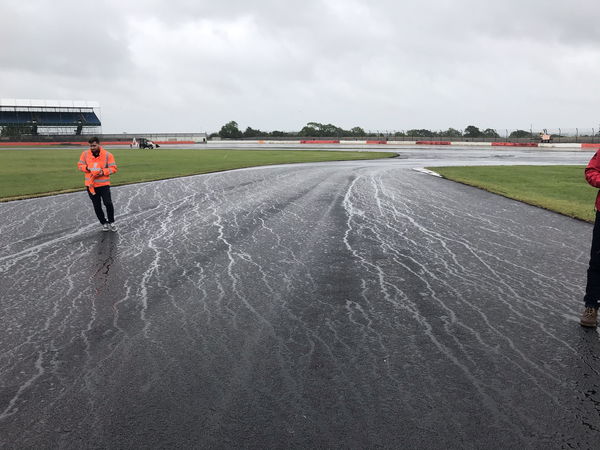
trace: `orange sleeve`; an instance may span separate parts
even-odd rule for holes
[[[108,159],[108,164],[107,168],[103,171],[105,175],[110,175],[116,173],[118,170],[117,165],[115,161],[115,159],[111,152],[110,154],[109,152]]]
[[[85,150],[81,155],[79,160],[77,164],[79,170],[83,172],[87,172],[87,166],[85,160]]]

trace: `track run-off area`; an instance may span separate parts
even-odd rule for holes
[[[600,439],[600,341],[597,332],[579,327],[592,225],[411,169],[449,165],[550,164],[586,164],[594,152],[527,149],[407,148],[395,159],[268,166],[112,188],[119,231],[102,233],[86,193],[81,192],[0,204],[0,448],[596,448]]]

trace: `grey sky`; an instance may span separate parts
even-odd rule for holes
[[[101,103],[104,132],[169,131],[215,131],[232,119],[243,129],[247,126],[268,130],[299,130],[308,120],[378,130],[465,128],[470,123],[485,128],[597,127],[600,122],[598,83],[600,72],[600,2],[596,0],[506,0],[497,3],[478,0],[395,1],[333,0],[290,2],[267,0],[214,2],[201,0],[138,1],[0,0],[0,98],[91,99]]]

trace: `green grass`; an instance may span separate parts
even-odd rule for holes
[[[594,204],[598,190],[588,185],[584,177],[584,166],[479,166],[475,167],[445,167],[429,168],[448,179],[476,187],[533,205],[557,212],[572,217],[587,221],[593,222],[595,217]]]
[[[110,178],[112,186],[141,182],[256,166],[278,164],[348,160],[374,159],[397,156],[393,153],[320,151],[234,150],[203,150],[181,149],[149,150],[114,149],[109,151],[115,156],[119,171]],[[83,190],[84,175],[77,170],[77,163],[83,148],[53,149],[39,149],[0,149],[0,201],[10,200],[79,190]]]

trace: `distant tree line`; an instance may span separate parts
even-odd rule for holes
[[[324,124],[316,122],[309,122],[298,132],[273,131],[269,132],[247,127],[244,131],[240,131],[237,121],[231,121],[221,127],[220,132],[211,134],[210,137],[219,137],[225,139],[293,137],[366,137],[370,136],[385,137],[407,137],[424,138],[437,137],[488,138],[501,138],[496,130],[489,128],[482,130],[472,125],[467,126],[463,131],[452,128],[442,131],[434,131],[426,129],[411,129],[406,131],[387,133],[380,132],[370,133],[357,126],[347,130],[331,124]],[[509,138],[529,138],[533,137],[530,131],[516,130],[510,133]]]
[[[332,124],[323,124],[315,122],[308,122],[299,132],[286,132],[277,130],[269,132],[247,127],[244,132],[239,129],[238,122],[231,121],[222,126],[219,132],[211,134],[210,137],[231,138],[229,139],[268,137],[366,137],[367,133],[360,127],[355,127],[349,130],[345,130]]]

